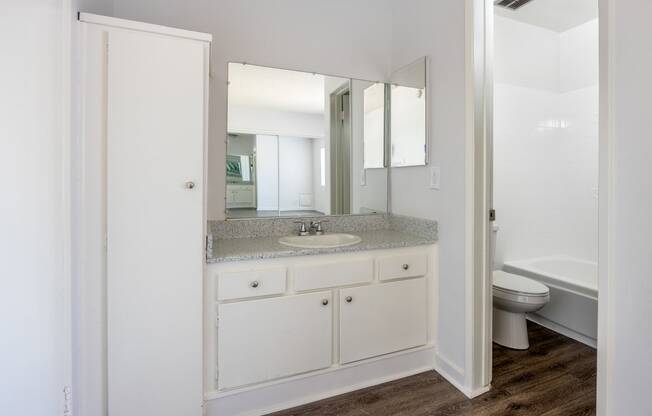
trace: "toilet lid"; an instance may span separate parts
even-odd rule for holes
[[[526,294],[532,296],[541,295],[539,296],[547,295],[549,291],[548,287],[541,283],[529,278],[522,276],[508,273],[498,270],[493,272],[493,288],[502,290],[513,293]]]

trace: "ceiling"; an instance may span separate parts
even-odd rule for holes
[[[598,17],[598,0],[533,0],[516,10],[512,10],[501,7],[495,7],[496,15],[503,16],[558,32],[563,32],[594,19]]]
[[[263,108],[280,111],[288,111],[313,114],[323,114],[325,102],[324,98],[325,90],[324,82],[326,77],[322,75],[257,66],[248,64],[230,63],[228,76],[229,80],[229,105]]]

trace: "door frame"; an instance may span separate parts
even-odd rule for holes
[[[466,224],[466,323],[466,367],[469,371],[469,376],[465,377],[466,388],[474,397],[489,390],[492,376],[492,315],[493,309],[491,269],[491,223],[488,212],[493,208],[492,191],[493,97],[493,0],[466,0],[466,24],[467,28],[466,45],[466,97],[467,101],[466,122]]]
[[[492,327],[491,266],[491,224],[488,213],[492,207],[493,119],[493,0],[466,0],[467,43],[466,47],[467,71],[467,202],[467,279],[467,314],[472,320],[467,319],[467,365],[472,375],[465,380],[470,391],[481,391],[490,387],[492,366]],[[599,288],[596,410],[598,416],[608,416],[610,382],[612,373],[613,339],[613,301],[610,290],[614,278],[612,265],[613,240],[614,168],[613,95],[615,90],[613,81],[614,49],[614,14],[615,0],[597,0],[599,9],[599,120],[598,281]]]
[[[342,160],[343,138],[342,133],[346,130],[343,124],[342,116],[348,118],[349,130],[348,152],[349,162],[351,155],[351,86],[349,82],[333,91],[330,95],[330,132],[328,140],[330,140],[330,196],[331,200],[330,205],[331,214],[336,215],[343,215],[350,214],[351,207],[350,186],[350,167],[348,172],[349,180],[342,180],[342,176],[344,172]],[[343,183],[349,183],[348,196],[348,212],[337,212],[340,207],[346,208],[343,195],[348,191],[343,189]],[[345,95],[348,103],[346,107],[347,111],[340,105],[344,102]]]

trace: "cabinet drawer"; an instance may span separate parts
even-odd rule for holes
[[[427,255],[424,253],[408,253],[381,257],[378,259],[379,271],[379,280],[389,280],[403,278],[424,276],[427,271]]]
[[[275,268],[273,269],[254,270],[231,272],[220,272],[217,277],[217,300],[221,301],[225,300],[245,298],[281,294],[285,292],[286,288],[286,268]]]
[[[323,262],[306,265],[297,266],[291,269],[292,276],[294,277],[294,287],[296,291],[302,291],[364,283],[373,281],[373,262],[372,258],[362,258],[347,261],[327,262]]]

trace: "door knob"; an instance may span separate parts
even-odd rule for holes
[[[327,299],[323,299],[322,301],[322,305],[326,306],[327,304],[328,306],[329,300]]]
[[[185,183],[185,188],[188,189],[193,189],[195,187],[195,183],[191,181],[189,181]]]
[[[409,265],[407,264],[403,264],[402,266],[403,270],[407,270],[409,269]]]
[[[251,282],[250,286],[253,288],[257,288],[259,286],[259,282],[258,281],[255,281]]]
[[[353,299],[352,296],[347,296],[345,299],[345,300],[347,303],[351,303]]]

